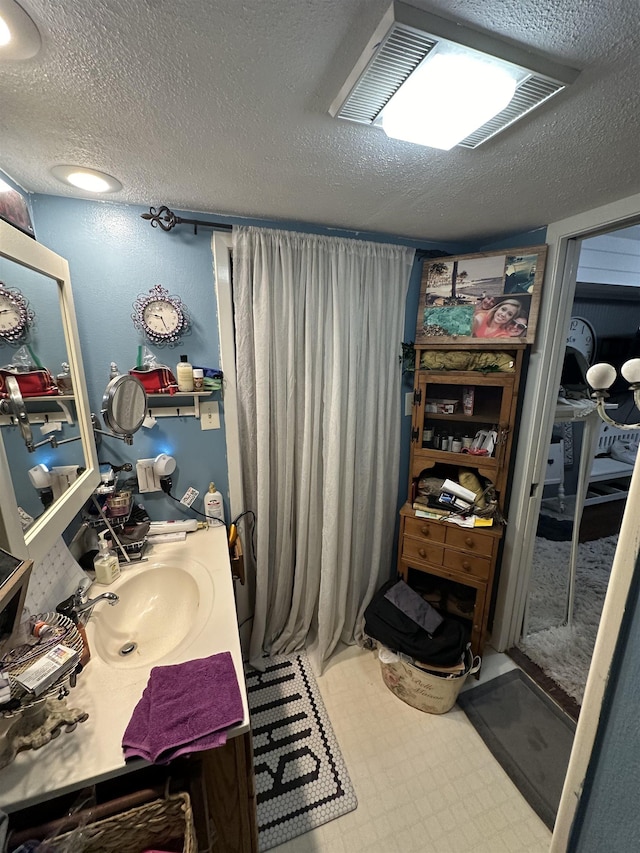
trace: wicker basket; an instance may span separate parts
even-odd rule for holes
[[[86,853],[140,853],[153,848],[181,853],[196,853],[198,849],[190,797],[187,793],[177,793],[128,810],[108,818],[87,824],[81,828],[57,836],[47,842],[52,853],[66,853],[70,851]]]

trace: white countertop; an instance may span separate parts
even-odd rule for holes
[[[92,640],[94,630],[90,618],[87,628],[91,659],[67,699],[68,706],[87,712],[90,717],[69,734],[64,731],[54,740],[37,750],[25,750],[11,764],[0,770],[0,809],[11,812],[85,785],[102,780],[145,765],[141,759],[125,765],[121,746],[122,736],[145,686],[152,666],[179,663],[227,651],[231,652],[243,700],[243,721],[228,732],[230,738],[249,731],[249,716],[228,550],[226,529],[221,526],[189,533],[185,542],[154,545],[145,552],[148,561],[122,568],[122,575],[111,585],[91,588],[90,597],[109,589],[116,592],[130,577],[146,571],[152,585],[154,563],[167,562],[188,565],[190,559],[207,568],[213,583],[213,598],[210,615],[199,631],[163,658],[146,665],[119,667],[105,663],[97,653]],[[93,610],[96,615],[109,604],[101,603]]]

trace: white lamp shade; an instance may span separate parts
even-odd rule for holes
[[[631,384],[640,383],[640,358],[635,358],[625,362],[621,368],[622,376]]]
[[[616,377],[616,371],[614,367],[607,363],[597,363],[588,369],[586,373],[586,379],[589,385],[595,390],[606,390],[612,385]]]

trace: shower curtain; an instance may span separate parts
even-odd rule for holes
[[[363,610],[379,585],[389,576],[399,474],[401,371],[400,356],[406,296],[415,250],[394,245],[239,226],[233,232],[233,280],[240,438],[245,508],[255,511],[256,595],[250,654],[251,663],[261,669],[264,654],[287,654],[306,647],[317,673],[339,642],[352,643],[361,638]]]

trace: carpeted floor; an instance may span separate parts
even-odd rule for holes
[[[576,587],[573,626],[563,625],[566,606],[570,541],[552,541],[537,537],[534,551],[532,577],[530,589],[528,635],[518,643],[518,647],[577,702],[581,703],[618,537],[612,536],[602,539],[580,543],[576,573]]]
[[[294,655],[269,658],[265,672],[249,669],[246,674],[253,738],[260,851],[266,851],[357,808],[357,799],[305,652]]]
[[[494,756],[532,807],[549,828],[553,828],[575,733],[575,724],[522,670],[513,670],[462,693],[458,698],[458,702]]]

